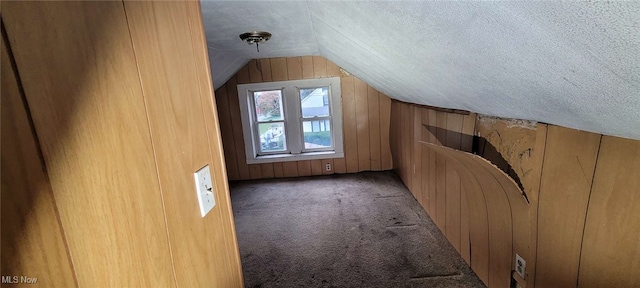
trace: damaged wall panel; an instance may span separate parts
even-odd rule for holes
[[[525,278],[512,274],[519,287],[598,287],[612,285],[624,287],[640,286],[639,264],[637,260],[640,256],[640,224],[636,219],[640,218],[639,175],[640,141],[600,135],[547,124],[483,116],[463,115],[460,149],[472,151],[490,162],[470,154],[472,160],[467,159],[463,152],[446,154],[436,152],[448,149],[447,135],[457,132],[447,121],[459,116],[448,116],[458,112],[393,101],[391,131],[404,130],[411,124],[413,133],[396,132],[391,141],[405,145],[392,147],[393,155],[401,154],[405,157],[394,167],[414,195],[420,195],[422,205],[438,226],[482,280],[491,287],[504,285],[505,275],[514,269],[515,252],[527,261]],[[451,207],[457,195],[450,197],[451,185],[446,181],[454,172],[462,183],[459,196],[460,218],[460,235],[452,236],[453,223]],[[513,184],[524,189],[527,199],[516,193],[494,193]],[[431,143],[421,145],[421,150],[399,151],[415,145],[419,141]],[[504,249],[511,242],[510,258],[495,251]],[[417,131],[415,124],[422,123],[423,131]],[[487,171],[494,179],[482,177]],[[498,215],[509,218],[511,222],[500,219]],[[468,170],[478,164],[482,169]],[[500,175],[512,175],[513,181]],[[419,179],[420,185],[408,184]],[[422,111],[409,114],[413,109]]]
[[[467,207],[466,195],[463,191],[467,188],[461,184],[461,179],[444,156],[440,155],[417,142],[422,141],[443,145],[471,152],[473,143],[473,134],[475,129],[476,115],[406,103],[393,100],[391,115],[391,148],[394,161],[394,168],[404,183],[452,244],[468,263],[475,258],[474,268],[480,276],[488,280],[488,255],[478,254],[487,249],[471,250],[469,246],[470,226],[477,226],[486,223],[486,211],[483,215],[485,220],[479,215],[470,216]],[[470,217],[477,221],[476,225],[469,225]],[[480,263],[479,259],[486,259],[487,263]],[[485,203],[483,199],[476,203]],[[483,235],[488,236],[486,230]],[[475,242],[480,245],[479,241]]]
[[[537,137],[536,131],[538,123],[530,121],[511,119],[505,119],[480,115],[477,118],[476,132],[477,140],[477,154],[488,160],[506,173],[516,181],[521,189],[523,189],[527,195],[534,193],[533,188],[539,181],[539,172],[536,176],[536,170],[539,170],[537,158],[534,149]]]
[[[529,205],[515,182],[507,175],[481,157],[461,151],[424,142],[420,142],[447,160],[448,168],[455,170],[457,174],[462,176],[463,184],[466,188],[465,193],[470,201],[469,212],[474,218],[487,219],[486,223],[471,226],[471,235],[478,235],[477,229],[488,229],[488,247],[475,245],[478,243],[485,243],[487,239],[472,239],[471,251],[479,251],[486,250],[485,255],[472,257],[471,264],[477,271],[476,261],[486,262],[484,258],[488,253],[489,270],[488,279],[481,277],[489,287],[508,287],[510,282],[510,273],[516,253],[525,257],[529,255],[528,214]],[[484,204],[487,209],[477,209]],[[480,271],[479,275],[483,275],[485,271]]]

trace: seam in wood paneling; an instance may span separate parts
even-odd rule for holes
[[[157,151],[149,117],[149,109],[147,103],[147,94],[145,90],[145,86],[142,79],[138,58],[131,31],[131,25],[124,1],[122,1],[125,18],[127,22],[127,27],[131,41],[133,52],[133,56],[136,62],[138,79],[142,92],[143,104],[145,112],[145,117],[150,140],[151,149],[153,154],[154,160],[153,162],[156,174],[159,193],[162,200],[164,201],[161,201],[165,227],[166,237],[168,243],[170,260],[171,260],[172,274],[175,286],[178,286],[178,283],[174,258],[170,235],[169,226],[164,198],[166,200],[161,181],[159,168],[158,165],[158,160]]]
[[[2,166],[2,198],[4,198],[2,212],[3,227],[2,246],[2,275],[27,275],[34,276],[46,271],[53,274],[37,283],[42,285],[59,286],[71,285],[78,287],[76,271],[59,211],[51,185],[45,161],[26,96],[4,24],[1,23],[1,52],[2,73],[0,71],[2,92],[2,114],[2,164],[11,163],[10,167]],[[34,247],[30,245],[34,240],[44,247]],[[33,235],[29,238],[21,239],[19,235]],[[48,211],[54,215],[46,215]],[[29,203],[34,201],[38,198],[36,203]]]
[[[598,167],[598,160],[600,155],[600,151],[602,144],[603,136],[601,136],[599,140],[593,172],[590,178],[591,180],[591,184],[589,190],[589,194],[587,198],[585,211],[584,216],[585,221],[584,221],[583,225],[579,251],[578,260],[576,283],[579,283],[580,269],[581,262],[584,242],[585,230],[587,226],[587,221],[586,221],[589,210],[590,203],[593,189],[595,175]]]
[[[232,210],[225,164],[222,137],[219,121],[220,117],[217,113],[216,105],[211,73],[205,34],[204,29],[200,2],[195,2],[195,4],[190,6],[191,17],[188,17],[192,35],[197,38],[193,41],[199,44],[199,48],[195,44],[193,47],[195,57],[200,57],[200,59],[194,58],[194,62],[201,62],[205,65],[196,65],[200,73],[196,71],[199,81],[201,89],[200,98],[202,102],[203,114],[208,133],[210,155],[214,171],[213,175],[218,192],[218,196],[223,199],[220,203],[221,209],[220,213],[226,225],[223,225],[226,236],[224,240],[227,258],[227,263],[234,263],[235,269],[231,268],[233,273],[224,275],[228,280],[224,285],[241,287],[243,285],[242,270],[238,245]]]

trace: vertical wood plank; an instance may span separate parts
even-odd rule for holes
[[[381,164],[381,170],[388,170],[393,168],[393,162],[391,154],[390,143],[391,104],[391,99],[386,95],[379,93],[380,124],[380,142]]]
[[[247,64],[249,72],[249,83],[258,83],[263,81],[262,78],[262,74],[258,66],[259,64],[258,60],[254,59],[251,59]]]
[[[238,173],[238,180],[247,180],[251,178],[248,164],[246,162],[246,153],[244,148],[245,146],[243,134],[237,87],[237,76],[234,75],[225,85],[229,88],[227,89],[229,105],[229,113],[231,117],[231,122],[235,147],[236,147],[236,154]]]
[[[271,65],[271,61],[268,57],[264,59],[260,59],[259,61],[259,65],[258,67],[261,73],[262,77],[262,82],[269,82],[273,81],[272,74]]]
[[[381,120],[380,116],[379,99],[379,92],[372,87],[367,85],[368,112],[369,123],[368,121],[369,131],[370,159],[371,170],[376,171],[380,171],[382,166],[381,159],[381,145],[380,125]]]
[[[341,76],[340,67],[336,65],[336,64],[329,60],[326,60],[327,64],[327,76],[330,77],[339,77]]]
[[[333,161],[334,165],[333,166],[333,172],[337,173],[338,174],[343,174],[347,173],[346,158],[345,160],[346,154],[345,152],[345,157],[341,158],[334,158]]]
[[[460,248],[459,252],[467,264],[471,264],[470,238],[469,223],[469,216],[470,218],[468,199],[467,193],[468,193],[465,189],[464,185],[461,185],[461,197],[460,230]]]
[[[236,154],[236,149],[231,120],[227,88],[227,83],[217,90],[215,97],[219,116],[219,123],[222,135],[227,173],[229,180],[238,180],[239,178]]]
[[[527,284],[535,288],[535,280],[537,261],[537,244],[538,222],[538,218],[539,194],[543,161],[546,148],[547,124],[538,123],[536,129],[536,140],[532,156],[535,162],[532,166],[533,168],[531,179],[536,179],[538,180],[533,182],[529,195],[530,207],[529,211],[530,227],[530,259],[526,259],[528,274]]]
[[[313,70],[314,68],[313,73],[315,78],[323,78],[327,77],[327,61],[324,57],[318,56],[313,56],[312,58]]]
[[[314,78],[314,74],[313,57],[311,56],[302,56],[304,57],[300,57],[302,72],[302,79],[312,79]]]
[[[415,106],[404,102],[403,107],[402,118],[403,124],[401,128],[402,130],[402,147],[403,154],[402,167],[403,165],[402,173],[405,185],[410,189],[411,193],[415,196],[415,192],[411,188],[413,187],[412,184],[413,177],[411,177],[413,172],[412,165],[412,155],[413,121],[413,111]]]
[[[249,164],[248,167],[249,167],[250,179],[261,179],[262,177],[262,171],[261,164]]]
[[[241,68],[240,68],[236,74],[237,80],[237,84],[243,84],[250,83],[249,63],[248,63]]]
[[[434,222],[436,221],[437,213],[437,167],[436,162],[437,156],[434,151],[429,150],[429,162],[428,175],[430,207],[431,214],[430,215]],[[428,137],[428,143],[436,143],[436,136],[435,127],[437,127],[437,112],[429,108],[427,112],[429,130]]]
[[[429,187],[429,173],[430,175],[429,166],[429,155],[430,157],[429,149],[422,144],[419,144],[421,159],[421,170],[420,176],[422,177],[421,182],[421,196],[423,201],[422,205],[426,212],[431,216],[431,203]],[[423,107],[418,115],[420,119],[419,124],[419,135],[417,139],[423,141],[428,142],[429,133],[427,127],[424,127],[429,125],[428,118],[428,109]]]
[[[608,136],[603,136],[598,158],[591,195],[588,205],[581,255],[578,287],[640,287],[640,260],[640,240],[640,141]]]
[[[436,223],[446,236],[446,211],[447,205],[446,196],[447,198],[446,189],[446,161],[444,157],[437,154],[436,159]],[[447,112],[436,111],[436,123],[437,129],[435,138],[436,144],[446,145]]]
[[[412,122],[410,117],[411,109],[413,109],[412,105],[406,103],[402,103],[400,113],[401,124],[399,134],[400,132],[400,143],[399,147],[401,147],[401,161],[400,165],[401,177],[403,181],[407,187],[411,187],[411,180],[409,167],[411,164],[411,160],[410,137],[412,129]]]
[[[473,143],[473,137],[475,134],[475,126],[477,114],[471,112],[471,114],[463,116],[463,120],[460,143],[460,150],[467,152],[472,153]]]
[[[358,150],[358,167],[359,171],[371,170],[371,159],[369,141],[369,120],[367,90],[367,84],[357,77],[354,77],[356,122],[356,131]]]
[[[1,166],[2,174],[1,183],[2,235],[1,239],[2,275],[47,275],[38,279],[38,284],[44,287],[68,287],[77,286],[70,256],[59,218],[51,186],[46,173],[36,137],[32,132],[32,128],[19,88],[18,80],[8,53],[9,49],[2,36],[1,41],[1,105]]]
[[[302,161],[297,161],[298,172],[298,176],[310,176],[311,174],[311,164],[310,160],[306,160]]]
[[[318,160],[312,160],[310,161],[311,169],[311,175],[322,175],[323,173],[323,167],[322,160]]]
[[[429,185],[428,181],[427,176],[429,172],[429,149],[420,144],[419,146],[421,150],[420,153],[421,157],[420,159],[422,170],[421,176],[423,177],[421,184],[421,190],[422,206],[430,217],[432,217],[431,208],[431,201],[428,189],[429,189]]]
[[[263,163],[265,164],[261,164],[261,172],[262,178],[273,178],[275,177],[274,172],[274,165],[271,163]]]
[[[283,176],[286,177],[297,177],[299,176],[298,171],[298,166],[297,162],[282,162],[283,172]]]
[[[446,174],[445,178],[446,200],[446,236],[459,253],[461,250],[461,185],[460,178],[456,172],[449,163],[445,163]],[[463,115],[451,113],[447,113],[446,126],[446,146],[455,149],[460,150],[463,121]]]
[[[346,169],[346,173],[351,173],[358,172],[358,138],[353,136],[357,135],[356,118],[356,111],[355,88],[354,83],[355,81],[353,76],[341,78],[342,96],[343,126],[345,153]]]
[[[413,126],[411,146],[412,152],[411,160],[412,164],[411,174],[412,178],[412,189],[414,190],[414,194],[419,203],[424,207],[424,200],[422,196],[422,177],[423,179],[422,156],[421,154],[422,150],[422,145],[418,142],[422,136],[422,119],[421,114],[423,108],[416,106],[414,108],[414,113],[412,114]]]
[[[284,177],[283,164],[282,162],[276,162],[278,163],[273,163],[274,175],[275,178],[282,178]]]
[[[548,129],[540,189],[538,215],[538,225],[537,258],[535,281],[538,287],[575,287],[577,283],[579,259],[586,211],[590,192],[597,155],[600,144],[601,135],[550,125]]]
[[[288,77],[288,80],[298,80],[302,79],[302,68],[301,57],[289,57],[287,58],[286,59],[286,65]]]
[[[460,246],[460,254],[467,263],[471,264],[469,224],[469,206],[467,196],[464,185],[461,185],[460,190],[460,197],[461,203],[460,212],[460,237],[461,241]],[[461,137],[460,150],[471,153],[473,148],[473,137],[475,133],[476,113],[471,113],[471,114],[463,116],[462,133]]]
[[[275,81],[284,81],[288,80],[287,62],[286,58],[272,58],[270,59],[271,67],[271,72],[272,80]]]

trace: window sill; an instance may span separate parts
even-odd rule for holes
[[[280,162],[286,162],[306,160],[330,159],[335,158],[343,158],[345,154],[341,152],[329,151],[323,151],[321,152],[309,152],[295,155],[293,154],[279,154],[258,156],[251,158],[247,159],[247,164],[275,163]]]

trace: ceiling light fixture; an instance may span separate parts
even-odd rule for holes
[[[271,38],[272,34],[268,32],[260,31],[254,31],[250,32],[247,32],[240,35],[239,34],[240,39],[246,42],[250,45],[255,43],[256,44],[257,52],[259,52],[259,43],[262,43],[267,41]]]

